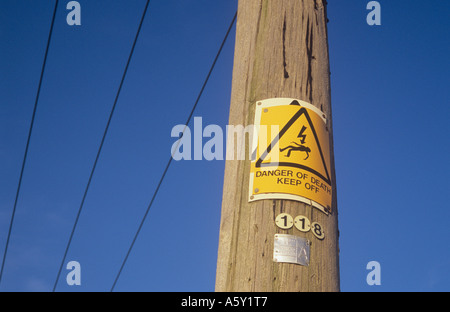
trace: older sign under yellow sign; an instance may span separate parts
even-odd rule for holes
[[[301,201],[311,205],[327,213],[331,212],[332,188],[330,174],[330,147],[326,116],[316,107],[306,102],[298,100],[285,98],[274,98],[257,102],[255,113],[255,127],[257,134],[253,136],[251,169],[250,176],[249,201],[264,199],[287,199]]]

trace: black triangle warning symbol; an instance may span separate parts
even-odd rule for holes
[[[293,167],[302,169],[310,172],[318,176],[326,183],[331,185],[331,180],[318,135],[307,109],[301,106],[297,101],[293,101],[290,105],[296,105],[300,107],[281,129],[278,134],[267,147],[256,162],[255,166],[256,168],[276,166],[281,167]],[[279,156],[278,161],[271,161],[263,162],[267,159],[270,159],[269,154],[275,148],[279,148]],[[316,165],[311,165],[311,158],[314,158]]]

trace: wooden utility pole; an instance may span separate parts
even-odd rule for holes
[[[326,213],[300,201],[284,199],[269,199],[248,201],[251,160],[227,160],[225,170],[217,268],[216,291],[256,291],[260,292],[323,291],[339,291],[339,266],[338,225],[331,117],[329,55],[328,50],[326,0],[239,0],[229,125],[250,125],[254,123],[256,102],[272,98],[293,98],[310,103],[321,111],[327,120],[327,130],[329,134],[332,194],[331,210]],[[276,233],[287,234],[308,239],[310,243],[309,265],[274,262],[274,237]],[[274,221],[283,212],[293,217],[304,216],[320,224],[325,234],[324,239],[317,239],[312,231],[302,232],[293,227],[286,229],[278,228]],[[246,155],[252,143],[246,142]]]

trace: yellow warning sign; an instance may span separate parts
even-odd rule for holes
[[[257,102],[255,113],[255,127],[257,135],[253,136],[251,169],[250,176],[249,201],[264,199],[290,199],[305,202],[327,213],[331,212],[332,190],[330,171],[330,148],[326,117],[318,108],[304,101],[284,98],[275,98]]]

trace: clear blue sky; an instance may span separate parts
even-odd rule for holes
[[[450,291],[449,243],[450,161],[449,31],[450,1],[380,0],[382,18],[380,27],[366,25],[366,0],[330,0],[328,6],[331,77],[340,238],[341,291]],[[150,5],[104,147],[67,259],[79,261],[82,269],[82,285],[69,287],[64,280],[68,271],[64,269],[56,291],[109,291],[169,157],[174,139],[170,135],[173,126],[185,122],[237,6],[237,0],[152,0]],[[0,291],[51,291],[141,16],[146,0],[81,1],[81,26],[67,26],[65,0],[60,1],[25,172]],[[115,289],[119,291],[214,291],[224,165],[224,160],[173,162]],[[53,9],[54,1],[0,0],[0,249],[3,254]],[[235,33],[234,29],[194,115],[203,117],[203,125],[216,124],[224,127],[228,121]],[[381,262],[382,286],[368,286],[366,264],[372,260]]]

